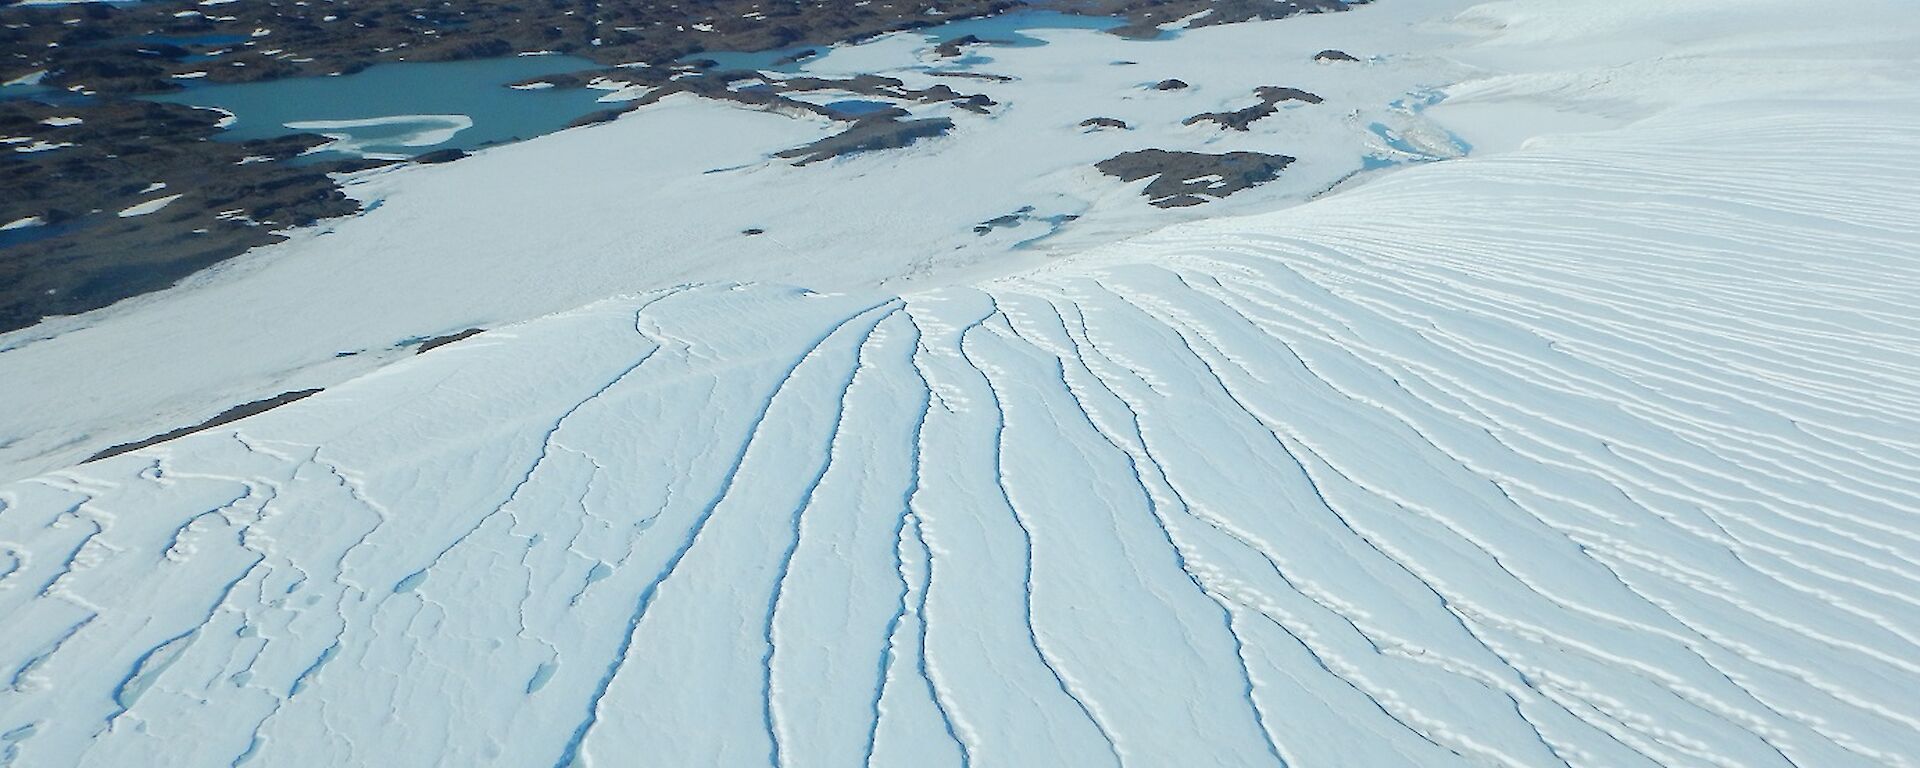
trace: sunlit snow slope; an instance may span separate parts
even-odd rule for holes
[[[1920,136],[1911,102],[1827,100],[1682,107],[1618,131],[1536,141],[1512,154],[1415,168],[1287,212],[1189,225],[1020,276],[908,295],[826,295],[775,286],[703,284],[618,299],[482,335],[228,427],[0,489],[0,765],[1353,765],[1916,765],[1920,754],[1920,186]]]
[[[0,764],[45,765],[636,764],[985,765],[1910,764],[1920,758],[1920,531],[1920,224],[1920,130],[1848,105],[1801,105],[1792,111],[1720,108],[1480,161],[1420,169],[1280,215],[1189,227],[1046,272],[906,297],[818,295],[776,287],[706,285],[605,302],[443,350],[239,425],[6,488],[0,495]]]

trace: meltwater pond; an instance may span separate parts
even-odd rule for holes
[[[69,104],[83,104],[92,102],[94,97],[86,93],[55,88],[41,84],[47,73],[43,71],[38,71],[0,83],[0,101],[28,99],[54,105]]]
[[[235,116],[219,139],[239,141],[312,131],[336,139],[324,152],[382,157],[406,157],[447,148],[469,149],[537,136],[565,128],[572,120],[604,107],[596,102],[602,92],[588,89],[512,89],[507,84],[547,75],[594,69],[600,65],[579,57],[546,55],[450,62],[378,64],[355,74],[236,84],[193,85],[182,91],[149,97],[154,100],[221,109]]]

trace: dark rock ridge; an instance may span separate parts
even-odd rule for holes
[[[627,110],[621,109],[602,109],[576,118],[570,122],[568,127],[575,128],[609,122],[617,118]]]
[[[415,354],[423,354],[437,348],[464,340],[483,333],[485,329],[477,328],[469,328],[458,332],[426,339],[418,343]]]
[[[1121,120],[1115,118],[1105,117],[1092,117],[1080,122],[1078,127],[1097,129],[1129,129],[1128,124]]]
[[[1277,86],[1263,86],[1255,89],[1255,94],[1264,101],[1268,103],[1278,103],[1286,101],[1299,101],[1310,104],[1319,104],[1324,102],[1323,98],[1310,92],[1297,88]]]
[[[988,42],[974,35],[969,34],[961,37],[945,41],[936,46],[935,55],[940,58],[952,58],[959,57],[967,47],[986,44]]]
[[[1074,13],[1125,17],[1128,23],[1109,32],[1120,36],[1138,39],[1152,39],[1161,33],[1159,26],[1204,13],[1190,22],[1191,26],[1200,27],[1257,20],[1271,20],[1287,18],[1298,14],[1342,11],[1354,6],[1367,4],[1372,0],[1057,0],[1044,5]]]
[[[897,78],[875,75],[861,75],[851,78],[794,77],[776,80],[755,72],[730,72],[701,77],[663,81],[641,98],[629,103],[627,109],[636,109],[676,93],[687,93],[783,112],[815,115],[850,124],[841,134],[777,153],[778,157],[795,159],[798,166],[848,154],[907,146],[915,141],[944,134],[954,126],[950,118],[907,119],[910,113],[902,108],[889,108],[857,115],[793,98],[787,94],[827,90],[844,91],[901,104],[948,104],[958,109],[984,115],[995,102],[983,94],[964,94],[944,84],[914,90]],[[743,89],[734,85],[745,80],[758,81]]]
[[[450,148],[425,153],[412,158],[412,162],[423,164],[439,164],[462,159],[469,155],[466,151],[456,148]]]
[[[904,120],[882,112],[855,121],[852,126],[843,132],[812,143],[777,153],[778,157],[795,159],[795,165],[803,165],[842,156],[877,150],[905,147],[921,139],[943,135],[954,127],[952,120],[945,118],[932,118]]]
[[[240,420],[316,394],[323,390],[315,388],[288,392],[269,398],[235,406],[199,424],[176,429],[138,441],[113,446],[102,450],[85,459],[83,463],[108,458],[235,422]]]
[[[776,61],[776,65],[787,65],[801,62],[819,55],[819,51],[812,48],[808,48],[790,55],[782,57]]]
[[[1011,213],[992,218],[973,226],[973,233],[983,236],[997,229],[1005,227],[1018,227],[1034,209],[1031,205],[1022,207]]]
[[[1203,122],[1215,122],[1223,129],[1246,131],[1252,123],[1277,112],[1279,104],[1288,101],[1298,101],[1311,104],[1318,104],[1324,101],[1320,96],[1296,88],[1273,86],[1263,86],[1254,90],[1261,100],[1259,104],[1229,112],[1213,112],[1197,114],[1183,121],[1183,125],[1193,125]]]
[[[1009,76],[986,73],[951,71],[930,71],[925,74],[938,77],[970,79],[997,82],[1010,82],[1016,79]]]
[[[1295,158],[1289,156],[1250,152],[1232,152],[1221,154],[1147,149],[1127,152],[1097,163],[1096,168],[1105,174],[1129,181],[1153,178],[1143,191],[1153,206],[1167,208],[1191,206],[1226,197],[1234,193],[1275,179]]]
[[[1357,62],[1361,60],[1343,51],[1332,49],[1328,49],[1316,53],[1313,59],[1317,62]]]
[[[1165,79],[1151,86],[1154,90],[1167,91],[1185,89],[1190,87],[1188,83],[1178,79]]]
[[[627,104],[622,110],[637,109],[677,93],[684,93],[776,111],[798,114],[810,114],[835,120],[866,119],[881,115],[906,116],[905,110],[899,109],[856,115],[791,97],[787,94],[823,91],[846,91],[877,100],[908,104],[949,104],[962,110],[983,114],[996,102],[983,94],[962,93],[942,83],[923,89],[909,89],[901,79],[870,74],[841,79],[814,77],[769,78],[757,72],[726,72],[701,77],[650,80],[645,77],[626,81],[653,86],[643,97]],[[735,87],[741,81],[755,81],[751,86]]]

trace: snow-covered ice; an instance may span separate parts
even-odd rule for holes
[[[309,153],[331,151],[365,154],[364,149],[371,146],[427,147],[447,142],[460,132],[474,126],[472,118],[465,115],[401,115],[366,119],[297,121],[286,123],[285,127],[296,130],[315,132],[333,141],[311,149]],[[388,131],[376,136],[356,136],[353,129],[384,128]],[[408,129],[394,134],[392,126],[402,126]]]
[[[810,290],[761,281],[687,280],[557,312],[392,364],[260,417],[0,489],[0,764],[1011,765],[1912,765],[1920,762],[1920,314],[1920,68],[1886,37],[1920,31],[1910,5],[1866,2],[1826,13],[1831,28],[1779,23],[1796,3],[1635,3],[1517,0],[1477,8],[1467,20],[1498,32],[1466,55],[1534,45],[1568,67],[1490,81],[1434,109],[1466,138],[1525,109],[1578,133],[1504,137],[1508,152],[1402,169],[1286,210],[1184,224],[1050,261],[941,281]],[[1617,34],[1621,48],[1580,53],[1565,40]],[[1755,25],[1727,30],[1739,4]]]
[[[808,73],[835,76],[874,66],[918,89],[942,85],[999,102],[988,116],[939,106],[956,124],[952,134],[909,147],[796,167],[773,154],[838,132],[846,126],[812,116],[798,118],[681,95],[603,124],[480,151],[473,160],[376,172],[346,188],[374,210],[294,233],[292,240],[225,262],[176,288],[0,337],[0,403],[33,397],[39,408],[0,415],[0,480],[15,479],[72,463],[102,448],[199,421],[240,402],[343,381],[411,353],[396,341],[527,320],[613,295],[691,281],[779,281],[827,291],[945,282],[1020,268],[1185,219],[1266,210],[1307,199],[1361,167],[1372,122],[1404,119],[1389,105],[1415,91],[1466,77],[1470,70],[1429,52],[1466,34],[1428,20],[1435,11],[1415,3],[1379,3],[1350,12],[1188,31],[1169,41],[1136,42],[1089,30],[1036,30],[1050,45],[989,49],[976,70],[1020,79],[997,83],[925,73],[933,44],[901,34],[808,60]],[[1191,210],[1152,208],[1137,188],[1094,171],[1095,162],[1145,147],[1219,152],[1250,149],[1301,157],[1276,181]],[[1180,123],[1192,114],[1241,107],[1265,84],[1303,88],[1327,99],[1256,123],[1248,133]],[[1310,56],[1327,45],[1407,53],[1379,66],[1315,66]],[[1084,134],[1078,123],[1102,115],[1126,119],[1136,130]],[[1031,221],[979,235],[975,226],[1031,206]],[[1174,94],[1143,87],[1176,74],[1195,86]],[[1080,218],[1054,235],[1046,219],[1074,215]]]
[[[184,195],[180,194],[171,194],[145,201],[118,211],[117,216],[121,218],[127,218],[148,215],[159,212]]]

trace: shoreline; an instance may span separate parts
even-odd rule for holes
[[[863,3],[749,23],[725,15],[727,4],[707,9],[707,19],[670,33],[613,20],[623,14],[672,13],[644,0],[596,4],[607,15],[554,39],[518,19],[510,23],[489,17],[488,4],[444,18],[423,16],[401,29],[380,21],[377,7],[346,18],[340,8],[315,23],[312,9],[260,10],[231,4],[207,10],[188,0],[158,0],[131,5],[1,6],[0,78],[35,92],[0,99],[0,135],[38,137],[54,152],[11,153],[17,163],[0,182],[30,192],[0,203],[0,222],[36,217],[60,226],[0,247],[0,333],[26,329],[51,316],[80,314],[167,286],[255,247],[282,241],[280,231],[354,213],[334,186],[308,171],[343,172],[396,159],[378,154],[290,167],[282,147],[298,144],[298,153],[355,146],[297,134],[279,136],[236,158],[224,147],[220,131],[182,119],[159,131],[115,120],[134,97],[179,92],[188,83],[263,83],[320,75],[357,73],[381,62],[467,61],[555,52],[587,57],[606,69],[586,71],[589,76],[617,75],[652,88],[708,73],[673,63],[706,50],[768,50],[797,45],[829,47],[890,33],[1041,9],[1126,20],[1117,33],[1137,35],[1198,0],[1159,6],[1132,0],[1037,2],[970,0],[943,4],[937,22],[893,2]],[[99,228],[102,214],[139,202],[120,197],[161,177],[188,197],[174,215]],[[187,184],[195,169],[239,160],[254,165],[235,171],[252,180],[245,193],[216,201]],[[1315,0],[1298,10],[1263,12],[1276,17],[1348,6],[1336,0]],[[156,159],[134,169],[111,159],[137,153]],[[77,119],[70,127],[36,125],[56,117]],[[617,31],[609,40],[593,34],[608,25]],[[613,111],[581,119],[611,120]]]
[[[831,291],[884,284],[893,290],[1037,264],[1181,221],[1256,212],[1297,203],[1361,163],[1373,139],[1350,123],[1354,113],[1398,120],[1388,106],[1444,72],[1414,58],[1334,65],[1313,60],[1331,45],[1362,52],[1427,49],[1453,34],[1397,31],[1434,10],[1382,3],[1355,12],[1191,29],[1171,39],[1142,42],[1077,29],[1039,32],[1048,45],[970,49],[991,59],[972,70],[986,78],[955,80],[918,38],[898,36],[834,52],[809,63],[809,88],[843,85],[877,69],[890,79],[866,81],[909,120],[950,119],[949,135],[804,165],[777,156],[860,125],[809,112],[795,116],[681,92],[643,108],[646,119],[623,119],[494,148],[448,164],[377,167],[341,177],[362,214],[287,233],[290,239],[196,273],[176,288],[0,337],[0,397],[27,397],[45,407],[0,422],[0,465],[57,463],[70,452],[139,439],[278,392],[329,386],[397,360],[405,339],[506,325],[619,293],[697,280],[778,282]],[[1150,148],[1216,155],[1244,151],[1295,157],[1276,178],[1191,207],[1153,207],[1147,180],[1128,182],[1097,170],[1103,160]],[[1187,123],[1193,115],[1243,108],[1266,87],[1296,88],[1325,102],[1289,101],[1244,128]],[[139,392],[113,387],[112,370],[162,371]],[[1224,195],[1202,169],[1187,174],[1168,166],[1195,190]],[[994,103],[980,111],[947,95],[988,94]],[[1125,130],[1080,125],[1098,114],[1125,121]],[[1152,86],[1177,75],[1193,86],[1164,92]],[[786,94],[827,103],[843,98],[824,91]],[[74,387],[70,374],[83,369],[97,377]],[[1082,72],[1073,80],[1054,77],[1062,66]]]

